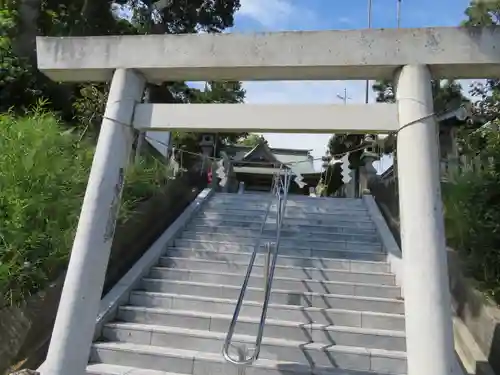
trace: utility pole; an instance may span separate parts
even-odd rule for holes
[[[337,98],[341,99],[344,103],[345,106],[347,104],[347,100],[353,99],[350,96],[349,98],[347,94],[347,90],[348,89],[344,88],[344,94],[343,96],[339,94],[335,95],[337,96]]]
[[[401,4],[402,0],[396,0],[397,2],[397,28],[400,28],[401,14]]]
[[[370,29],[372,26],[372,0],[368,0],[368,28]],[[366,80],[365,97],[365,103],[368,104],[369,100],[369,80]]]

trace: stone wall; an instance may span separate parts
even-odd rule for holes
[[[481,292],[476,289],[474,280],[467,278],[463,271],[464,268],[458,254],[452,249],[448,249],[448,266],[450,282],[450,289],[456,313],[468,329],[479,347],[487,359],[488,363],[496,374],[500,374],[500,308],[495,304],[487,299]],[[491,373],[486,363],[476,362],[477,374],[487,374]]]
[[[491,368],[495,373],[500,374],[500,308],[492,303],[480,292],[475,287],[475,282],[467,277],[464,272],[464,268],[458,254],[452,249],[448,249],[447,253],[448,259],[448,268],[450,283],[450,290],[457,315],[465,325],[489,363],[476,362],[476,374],[491,374]],[[369,189],[398,244],[401,248],[398,184],[397,178],[391,174],[382,179],[378,176],[370,180]]]
[[[35,355],[50,337],[50,332],[53,325],[62,287],[64,280],[64,275],[61,275],[58,279],[44,290],[29,298],[23,306],[0,309],[0,373],[2,374],[8,369],[10,365],[17,365],[21,366],[27,356]]]
[[[107,293],[145,252],[152,244],[184,210],[195,198],[206,185],[206,175],[202,175],[198,172],[190,172],[169,182],[165,190],[149,200],[140,204],[132,217],[122,224],[118,226],[116,230],[107,271],[103,294]],[[28,299],[23,306],[7,308],[0,310],[0,374],[22,368],[36,369],[44,360],[46,354],[64,280],[64,273],[48,287],[44,290]]]

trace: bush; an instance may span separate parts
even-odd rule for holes
[[[172,177],[173,171],[161,162],[149,156],[143,156],[139,161],[128,169],[126,177],[126,182],[123,191],[122,203],[120,209],[118,220],[121,223],[127,220],[133,213],[138,204],[151,198],[161,190],[163,190],[168,182]]]
[[[445,220],[448,244],[460,252],[471,276],[479,282],[481,288],[498,303],[500,303],[500,161],[500,135],[497,131],[485,129],[473,133],[466,138],[465,149],[471,149],[466,144],[483,145],[475,156],[483,160],[482,168],[478,170],[465,172],[452,183],[443,184],[443,196],[445,211]]]
[[[0,304],[17,304],[55,279],[66,266],[76,227],[86,186],[95,147],[87,141],[80,141],[78,136],[62,129],[57,118],[51,115],[39,111],[28,116],[17,118],[12,114],[0,115]],[[136,204],[154,195],[164,184],[166,180],[165,167],[160,168],[155,160],[144,159],[128,171],[124,193],[124,201],[120,215],[121,222],[132,214]]]
[[[74,135],[62,133],[57,120],[53,116],[38,113],[28,117],[16,118],[12,115],[0,115],[0,216],[0,292],[7,303],[19,302],[26,295],[38,290],[48,280],[52,280],[65,264],[72,241],[93,155],[93,148],[88,145],[75,143]]]

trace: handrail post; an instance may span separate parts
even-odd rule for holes
[[[265,261],[263,269],[264,275],[263,274],[264,282],[264,288],[266,288],[268,284],[270,267],[271,253],[272,244],[271,242],[267,242],[265,246],[266,248],[266,254]]]

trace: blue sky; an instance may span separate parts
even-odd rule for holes
[[[280,31],[289,30],[355,29],[367,27],[367,0],[241,0],[241,8],[236,15],[235,26],[230,32]],[[346,87],[350,103],[364,103],[364,82],[352,81],[303,82],[245,82],[244,86],[247,92],[246,99],[247,103],[330,103],[341,102],[337,97]],[[464,18],[464,12],[470,0],[401,0],[401,27],[457,26]],[[289,135],[265,134],[272,147],[303,148],[312,149],[315,157],[323,156],[329,135]],[[396,0],[372,0],[372,27],[379,28],[396,27]],[[392,162],[385,160],[384,169]],[[470,82],[465,82],[464,89]]]

